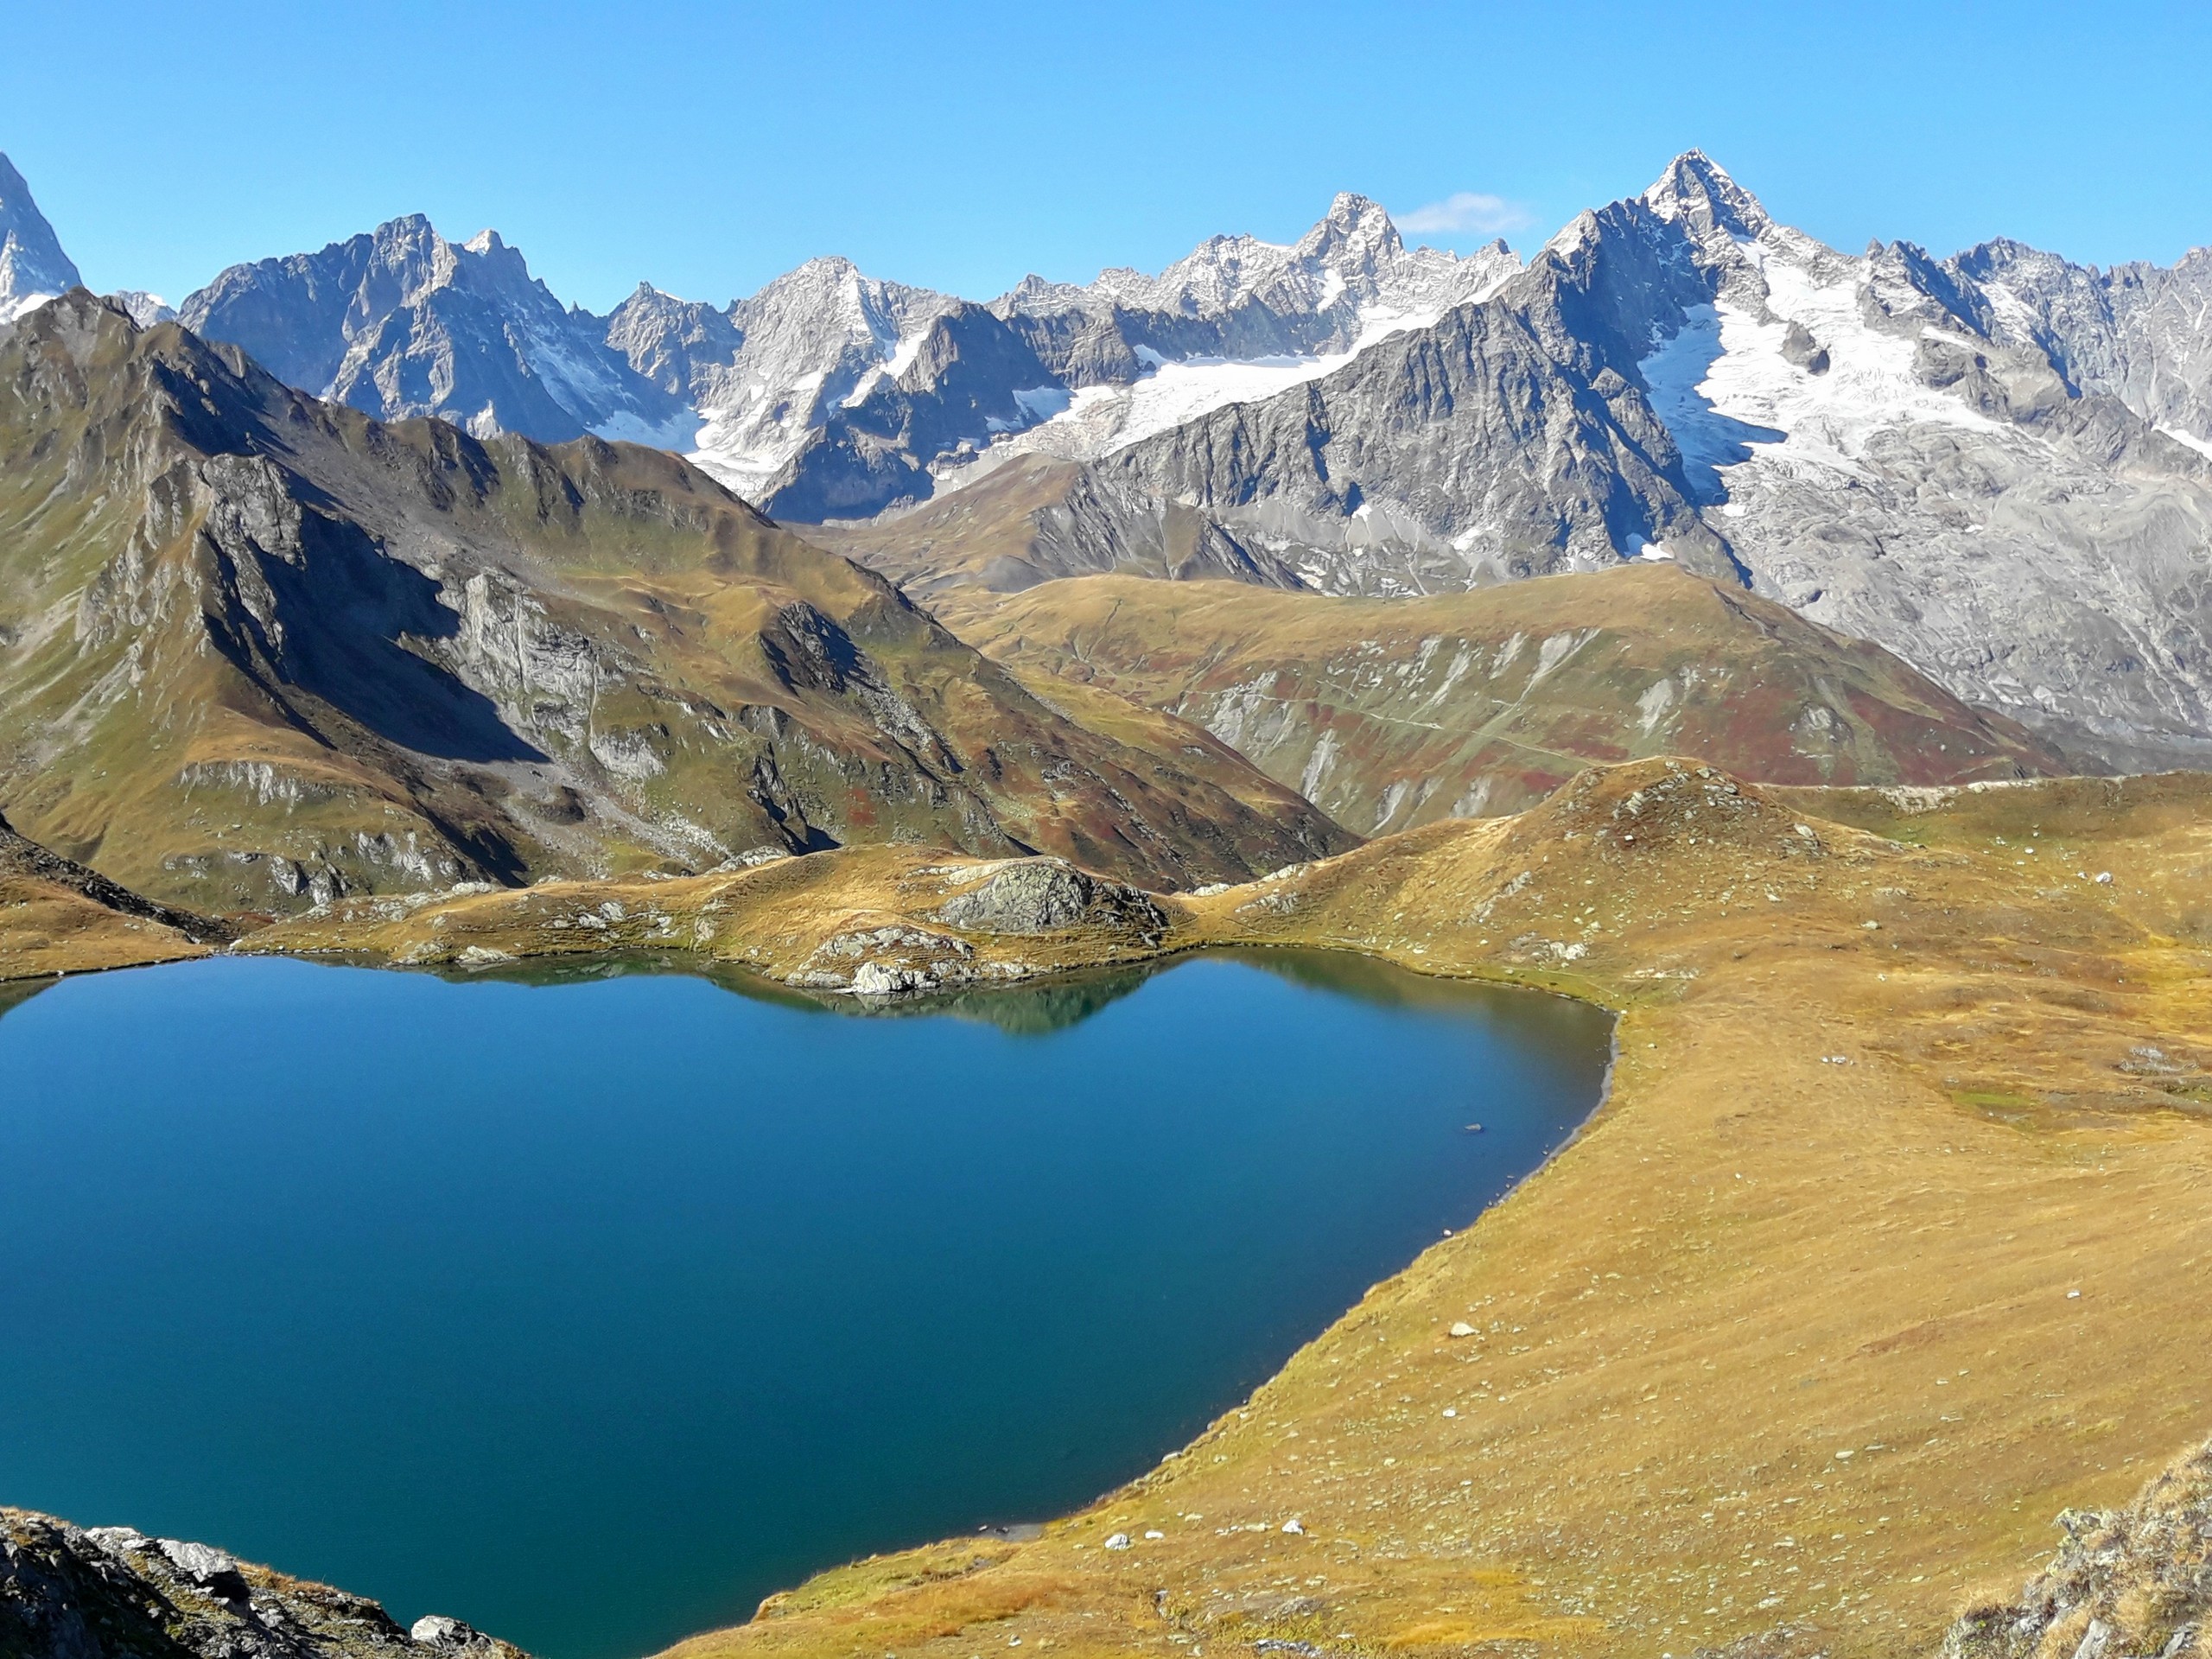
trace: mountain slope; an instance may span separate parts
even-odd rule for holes
[[[213,920],[149,901],[22,836],[0,816],[0,981],[194,957],[232,938],[234,931]]]
[[[23,832],[142,891],[207,912],[297,908],[349,890],[386,891],[645,867],[706,868],[753,847],[793,851],[855,840],[907,839],[1001,854],[1041,849],[1165,887],[1271,867],[1347,841],[1312,808],[1274,795],[1263,812],[1216,781],[1069,721],[947,633],[879,577],[796,541],[675,456],[589,440],[548,450],[512,435],[482,442],[436,422],[388,425],[286,390],[235,351],[211,347],[174,323],[143,331],[81,289],[29,315],[0,345],[0,797]],[[1202,768],[1217,779],[1237,764],[1213,751]]]
[[[998,602],[948,598],[942,613],[964,637],[1011,667],[1101,686],[1193,721],[1357,832],[1376,836],[1440,818],[1516,812],[1584,767],[1656,754],[1693,754],[1761,782],[1802,784],[1935,784],[2063,772],[2063,756],[2012,722],[1971,709],[1881,649],[1834,635],[1774,603],[1669,566],[1649,564],[1418,600],[1362,602],[1217,582],[1166,583],[1124,575],[1051,582]]]
[[[804,525],[804,537],[879,570],[932,607],[969,588],[1013,593],[1058,577],[1119,571],[1176,580],[1217,578],[1288,588],[1303,587],[1299,573],[1253,538],[1230,535],[1210,516],[1140,489],[1132,489],[1079,464],[1026,454],[991,470],[985,478],[910,510],[868,521]]]
[[[80,283],[78,270],[61,247],[50,225],[38,208],[24,180],[4,154],[0,154],[0,325]]]

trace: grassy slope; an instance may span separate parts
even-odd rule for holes
[[[1885,651],[1824,631],[1786,608],[1666,565],[1644,565],[1410,601],[1344,601],[1224,582],[1168,583],[1124,575],[1054,582],[1004,598],[970,589],[943,594],[938,611],[963,636],[1012,667],[1109,688],[1203,725],[1356,832],[1381,834],[1446,817],[1519,810],[1584,766],[1669,752],[1701,754],[1746,778],[1797,784],[1937,783],[2068,770],[2059,753],[2010,721],[1967,708]]]
[[[1510,1637],[1560,1654],[1678,1652],[1759,1635],[1774,1651],[1867,1656],[1930,1646],[1967,1599],[2017,1586],[2063,1505],[2118,1501],[2206,1425],[2212,1330],[2195,1315],[2193,1287],[2212,1256],[2212,779],[2056,780],[1957,793],[1757,790],[1681,762],[1595,769],[1518,818],[1440,823],[1208,899],[1172,899],[1169,948],[1224,941],[1340,945],[1424,969],[1555,987],[1622,1010],[1613,1091],[1591,1128],[1510,1198],[1381,1287],[1180,1457],[1029,1543],[963,1541],[840,1568],[772,1603],[755,1624],[687,1643],[685,1659],[745,1653],[969,1655],[1010,1641],[1061,1652],[1169,1652],[1270,1637],[1337,1650],[1451,1651]],[[623,900],[630,944],[692,938],[775,974],[855,922],[924,918],[952,879],[896,849],[857,850],[728,878],[483,896],[382,921],[295,923],[265,944],[442,953],[569,947],[548,912]],[[978,940],[981,949],[1070,963],[1135,953],[1141,943],[1075,933],[1049,942]]]
[[[0,817],[0,982],[173,960],[201,955],[229,936],[221,926],[146,901],[18,835]]]
[[[986,479],[909,511],[872,521],[806,526],[806,538],[876,569],[928,603],[971,587],[1011,592],[1063,574],[1064,559],[1040,547],[1040,524],[1061,506],[1079,470],[1074,464],[1027,456],[1003,466]]]

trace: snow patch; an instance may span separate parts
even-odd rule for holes
[[[686,407],[661,423],[652,423],[632,411],[623,411],[590,429],[594,435],[608,442],[625,442],[683,454],[695,449],[704,420],[696,410]]]
[[[1754,460],[1811,465],[1855,477],[1870,440],[1884,429],[1925,423],[1994,432],[1999,424],[1955,397],[1924,385],[1914,372],[1915,341],[1871,327],[1860,315],[1859,295],[1863,261],[1842,260],[1791,232],[1776,232],[1770,240],[1737,244],[1765,281],[1770,317],[1764,319],[1730,299],[1691,309],[1683,329],[1656,349],[1641,365],[1655,410],[1672,431],[1689,466],[1718,479],[1729,468]],[[1782,349],[1791,322],[1800,324],[1830,357],[1827,371],[1817,375],[1789,361]]]
[[[970,484],[1018,455],[1037,454],[1071,461],[1094,460],[1231,404],[1262,400],[1340,369],[1376,343],[1398,333],[1434,324],[1441,312],[1400,311],[1370,315],[1351,350],[1319,355],[1279,354],[1247,359],[1197,358],[1171,361],[1147,346],[1134,350],[1154,372],[1128,385],[1093,385],[1069,393],[1049,388],[1015,394],[1025,410],[1039,416],[1039,423],[997,440],[978,459],[939,474],[939,494]],[[1058,406],[1046,412],[1046,396],[1058,399]]]
[[[1072,394],[1063,387],[1048,385],[1036,388],[1015,391],[1013,394],[1014,401],[1031,420],[1039,422],[1052,419],[1066,412],[1072,403]]]

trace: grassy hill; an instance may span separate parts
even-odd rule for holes
[[[1792,784],[1942,783],[2068,772],[2065,757],[2009,719],[1968,707],[1885,651],[1821,628],[1786,607],[1666,564],[1645,564],[1414,600],[1350,601],[1226,582],[1171,582],[1116,575],[1051,582],[1006,597],[969,588],[940,594],[938,611],[962,636],[1015,671],[1100,686],[1198,723],[1358,834],[1382,834],[1439,819],[1517,811],[1585,766],[1662,753],[1693,753],[1748,779]]]

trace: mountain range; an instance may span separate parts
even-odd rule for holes
[[[1580,215],[1524,264],[1501,243],[1465,257],[1407,245],[1379,206],[1346,194],[1295,245],[1217,236],[1157,276],[1114,270],[1082,286],[1031,278],[984,304],[867,276],[842,259],[819,258],[720,308],[642,286],[607,317],[562,304],[493,232],[453,244],[417,217],[310,252],[231,267],[180,308],[194,333],[240,346],[289,385],[386,419],[436,414],[480,436],[507,431],[552,443],[593,435],[675,448],[779,522],[827,524],[820,538],[918,582],[1016,586],[1052,575],[1121,568],[1388,597],[1662,556],[1746,587],[1897,652],[1958,696],[2029,722],[2089,766],[2201,763],[2212,750],[2204,557],[2212,518],[2212,253],[2101,270],[2000,239],[1942,260],[1897,241],[1846,255],[1778,222],[1712,160],[1688,152],[1642,194]],[[12,168],[0,181],[9,228],[0,302],[19,308],[74,274]],[[944,532],[982,489],[991,552]]]
[[[1708,733],[1755,775],[1947,780],[2016,772],[2203,765],[2212,754],[2212,253],[2102,271],[2003,240],[1942,260],[1901,242],[1847,256],[1780,223],[1709,157],[1689,151],[1641,194],[1580,215],[1525,262],[1500,242],[1465,257],[1407,245],[1382,207],[1348,194],[1294,245],[1217,236],[1157,276],[1116,269],[1080,285],[1031,277],[986,303],[882,280],[823,257],[719,308],[643,285],[605,317],[563,303],[494,232],[453,243],[417,215],[313,251],[232,266],[175,308],[139,291],[92,299],[14,168],[0,166],[0,352],[22,376],[1,432],[12,575],[0,628],[1,775],[19,825],[80,860],[128,843],[132,884],[202,910],[251,910],[399,879],[502,879],[913,834],[971,848],[1048,848],[1163,886],[1232,875],[1341,842],[1313,793],[1363,832],[1446,810],[1497,810],[1567,770],[1657,742],[1643,700],[1682,675],[1628,588],[1572,600],[1633,667],[1574,693],[1548,671],[1532,710],[1500,652],[1567,588],[1471,609],[1443,601],[1508,582],[1670,563],[1739,594],[1713,646],[1755,696]],[[1159,636],[1202,613],[1126,590],[1091,661],[1025,636],[1096,601],[1031,588],[1097,575],[1234,580],[1255,597],[1205,609],[1223,654],[1156,673]],[[1471,653],[1497,667],[1452,690],[1483,742],[1367,741],[1393,721],[1436,723],[1419,666]],[[156,766],[78,768],[97,732],[159,747],[210,706],[226,713]],[[201,792],[220,776],[242,823],[283,807],[284,830],[226,850]],[[352,804],[308,830],[280,772],[296,761]],[[1303,714],[1259,729],[1228,707],[1265,673]],[[1383,652],[1398,679],[1338,696],[1345,652]],[[179,633],[174,592],[231,594]],[[1326,739],[1338,781],[1298,789]],[[1389,624],[1322,597],[1404,603]],[[1090,780],[1065,790],[1053,754]]]

